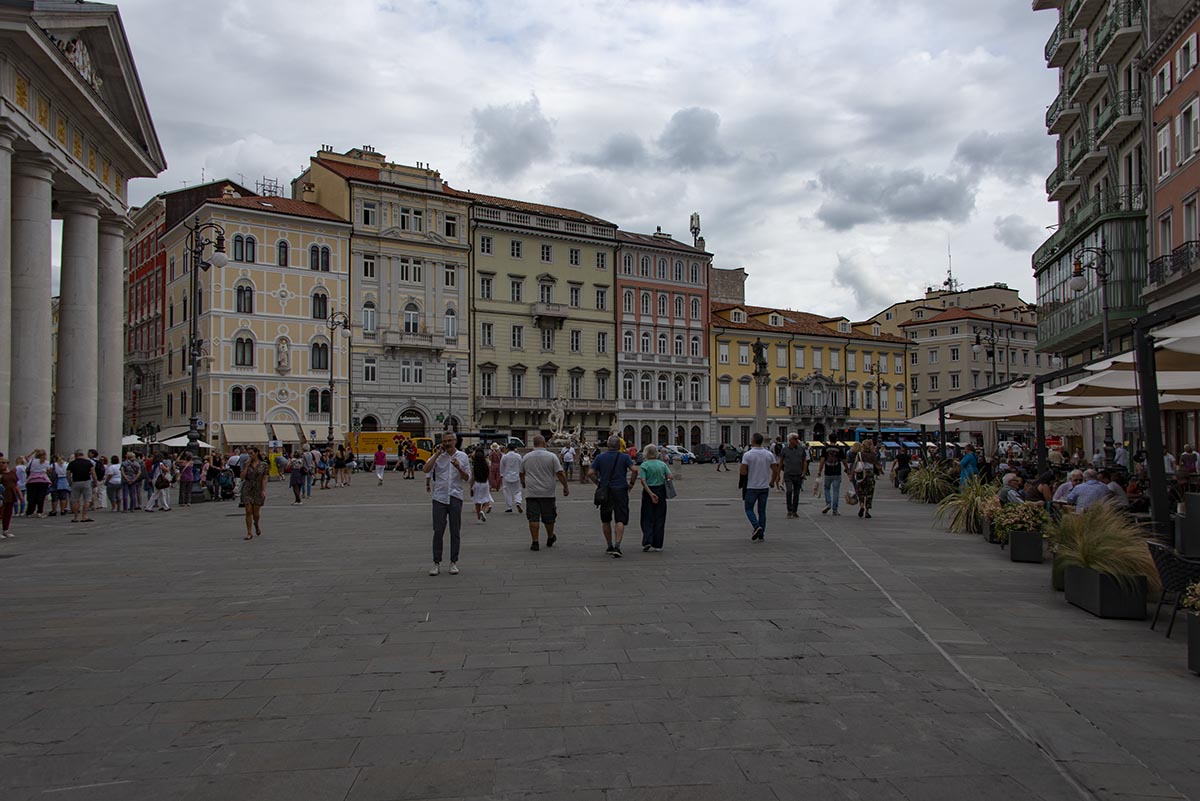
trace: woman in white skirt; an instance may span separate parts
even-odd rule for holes
[[[472,499],[474,503],[477,521],[481,523],[486,522],[486,514],[491,512],[493,501],[490,486],[490,464],[486,450],[482,446],[476,449],[472,461]]]

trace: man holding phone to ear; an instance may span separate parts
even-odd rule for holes
[[[455,432],[443,432],[440,449],[427,461],[423,469],[427,477],[427,492],[432,493],[433,521],[433,566],[428,575],[435,576],[439,574],[443,551],[445,528],[449,521],[451,545],[449,574],[455,575],[459,573],[457,564],[460,547],[461,519],[464,486],[470,481],[470,465],[467,455],[456,447],[457,438]]]

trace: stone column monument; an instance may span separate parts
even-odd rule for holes
[[[754,365],[753,375],[756,387],[755,406],[755,431],[762,434],[766,440],[771,441],[767,427],[767,410],[770,375],[767,368],[766,345],[756,338],[753,348],[754,355],[753,359]]]

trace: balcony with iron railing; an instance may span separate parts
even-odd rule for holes
[[[1052,32],[1045,46],[1044,52],[1048,67],[1053,68],[1060,68],[1066,65],[1074,55],[1083,40],[1080,33],[1071,29],[1061,22]]]
[[[1099,65],[1093,52],[1082,52],[1069,73],[1067,82],[1066,95],[1069,102],[1078,103],[1082,106],[1103,86],[1107,77],[1108,68]]]
[[[802,404],[791,407],[791,412],[793,417],[805,419],[828,419],[845,418],[849,416],[849,407],[834,405],[810,405]]]
[[[1066,133],[1079,118],[1082,110],[1078,104],[1069,102],[1061,91],[1048,108],[1046,115],[1046,124],[1048,132],[1053,135],[1060,135]]]
[[[552,399],[520,396],[482,395],[476,397],[476,409],[483,411],[516,411],[543,412],[548,409]],[[568,413],[608,413],[616,411],[617,403],[615,399],[570,399],[565,401]]]
[[[1073,172],[1081,181],[1091,174],[1095,169],[1106,160],[1107,154],[1104,148],[1099,145],[1095,132],[1088,132],[1081,137],[1080,143],[1083,149],[1082,153],[1072,167]]]
[[[1097,194],[1085,201],[1074,214],[1064,219],[1058,230],[1037,249],[1032,257],[1034,266],[1037,270],[1046,263],[1065,246],[1082,235],[1093,225],[1109,217],[1145,214],[1145,191],[1142,185],[1122,185]]]
[[[436,336],[432,333],[389,329],[382,332],[382,345],[387,348],[414,349],[420,350],[425,349],[441,350],[444,346],[444,337]]]
[[[1115,100],[1104,108],[1098,116],[1096,130],[1097,143],[1102,147],[1113,147],[1119,144],[1142,123],[1143,105],[1141,92],[1127,90],[1118,93]]]
[[[1081,29],[1089,27],[1110,0],[1069,0],[1065,11],[1064,18],[1072,29]]]
[[[1051,172],[1046,181],[1046,190],[1048,198],[1052,203],[1064,200],[1079,189],[1080,183],[1072,171],[1064,164],[1060,164]]]
[[[1144,11],[1142,0],[1123,0],[1114,4],[1097,32],[1095,40],[1095,53],[1100,64],[1110,66],[1118,64],[1138,41],[1142,34]]]
[[[1057,9],[1062,8],[1063,0],[1032,0],[1032,7],[1033,11],[1039,11],[1046,10]]]
[[[1193,240],[1184,243],[1174,249],[1171,253],[1160,256],[1151,261],[1148,267],[1146,293],[1156,292],[1167,286],[1173,285],[1195,272],[1200,276],[1200,241]]]

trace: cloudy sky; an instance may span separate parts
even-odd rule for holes
[[[858,318],[943,281],[950,249],[956,276],[969,286],[1004,280],[1034,300],[1028,255],[1056,219],[1042,187],[1053,162],[1053,144],[1043,128],[1044,111],[1057,89],[1041,53],[1053,20],[1022,1],[909,0],[670,2],[430,0],[117,0],[170,167],[158,180],[133,183],[132,203],[204,177],[291,180],[322,143],[340,151],[368,143],[397,163],[429,162],[455,187],[577,208],[641,232],[661,228],[686,240],[689,212],[701,212],[704,234],[718,266],[748,269],[748,301]]]

